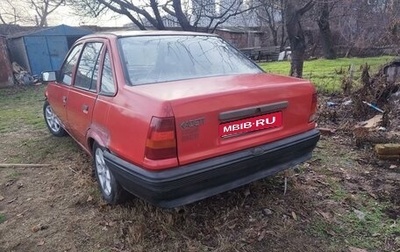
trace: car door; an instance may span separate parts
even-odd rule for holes
[[[73,85],[70,90],[68,95],[67,114],[68,121],[71,125],[71,133],[76,140],[83,145],[85,145],[86,133],[90,126],[95,103],[97,98],[97,85],[99,73],[100,57],[103,46],[103,41],[91,41],[84,44],[80,58],[78,62],[74,79]]]
[[[66,130],[69,132],[69,126],[67,118],[66,108],[68,95],[72,81],[75,70],[76,64],[79,58],[80,53],[82,49],[82,44],[78,44],[73,47],[68,55],[65,60],[61,68],[56,82],[52,82],[48,84],[47,91],[47,98],[54,112],[58,117]]]

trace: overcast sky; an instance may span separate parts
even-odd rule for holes
[[[69,7],[65,6],[61,6],[53,13],[49,16],[48,20],[49,26],[64,24],[72,26],[87,25],[110,26],[114,27],[118,27],[122,26],[127,23],[130,23],[130,20],[126,17],[121,15],[116,17],[116,14],[104,16],[100,18],[96,18],[84,17],[74,14],[75,11]]]
[[[84,17],[77,15],[75,10],[70,7],[66,6],[61,6],[48,16],[47,20],[49,26],[53,26],[57,25],[64,24],[72,26],[87,25],[93,25],[115,27],[119,27],[131,22],[127,17],[120,15],[119,16],[111,11],[110,10],[108,15],[98,18]],[[35,25],[35,17],[36,13],[29,5],[22,1],[16,0],[8,2],[4,0],[0,0],[0,13],[4,19],[8,22],[13,22],[14,17],[13,13],[14,13],[21,18],[17,20],[17,24],[22,25],[26,25],[30,26]],[[13,8],[15,8],[15,13],[13,9]]]

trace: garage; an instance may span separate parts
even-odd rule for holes
[[[85,35],[92,33],[90,30],[77,27],[72,27],[64,25],[27,32],[14,35],[8,38],[8,46],[11,54],[11,58],[13,62],[15,61],[33,75],[37,75],[44,71],[54,71],[59,69],[65,56],[72,45],[76,40]]]

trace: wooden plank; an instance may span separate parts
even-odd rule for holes
[[[400,144],[378,144],[375,146],[375,150],[378,155],[391,155],[389,156],[395,155],[399,156],[400,154]]]
[[[36,168],[47,167],[51,166],[51,164],[10,164],[0,163],[0,168],[34,168],[32,167]]]

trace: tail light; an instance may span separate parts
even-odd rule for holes
[[[154,160],[173,158],[177,157],[176,141],[175,132],[175,121],[174,117],[168,117],[162,118],[156,117],[152,117],[149,131],[146,143],[145,154],[146,158]]]
[[[313,93],[312,97],[311,110],[310,116],[309,118],[309,122],[314,122],[316,120],[317,106],[317,93]]]

